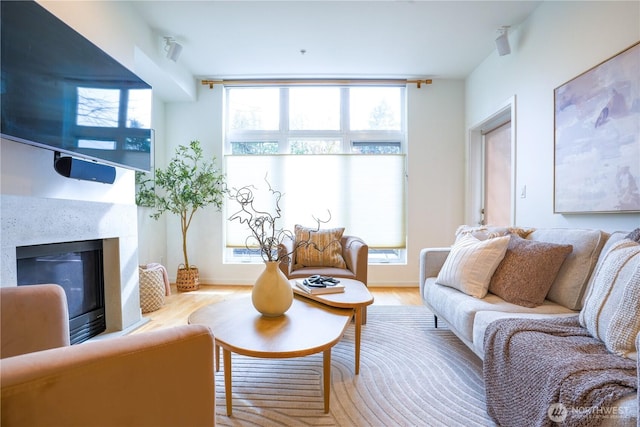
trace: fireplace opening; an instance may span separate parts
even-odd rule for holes
[[[65,291],[69,310],[70,340],[71,344],[76,344],[87,340],[105,331],[106,327],[104,293],[103,249],[102,240],[83,241],[58,243],[19,247],[16,248],[18,286],[48,283],[59,284]]]

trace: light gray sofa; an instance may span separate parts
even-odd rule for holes
[[[574,248],[564,261],[542,305],[535,307],[525,307],[508,302],[489,292],[483,299],[468,295],[457,289],[436,283],[436,279],[450,252],[450,248],[424,248],[420,254],[420,274],[419,279],[420,291],[423,302],[436,315],[436,327],[439,321],[444,321],[450,330],[480,358],[484,359],[484,342],[486,327],[493,321],[504,318],[525,318],[538,319],[573,316],[579,313],[593,279],[592,274],[610,247],[626,236],[629,232],[617,232],[610,235],[600,230],[570,229],[538,229],[525,236],[527,240],[560,244],[570,244]],[[626,397],[617,402],[630,417],[606,419],[603,425],[625,425],[635,426],[638,421],[638,393]]]

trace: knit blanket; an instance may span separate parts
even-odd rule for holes
[[[562,426],[594,426],[602,422],[604,417],[621,416],[611,404],[622,397],[637,390],[636,361],[610,353],[601,341],[592,337],[579,323],[577,316],[563,318],[539,320],[525,319],[502,319],[491,323],[485,334],[484,376],[486,393],[487,412],[501,427],[516,426],[551,426],[555,422],[562,422]]]

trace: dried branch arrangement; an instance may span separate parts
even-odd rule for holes
[[[273,189],[267,179],[265,178],[272,201],[272,211],[259,207],[254,194],[254,190],[258,190],[252,184],[236,189],[229,190],[229,198],[235,201],[240,205],[240,209],[230,216],[229,220],[239,222],[246,225],[250,232],[245,241],[245,245],[249,249],[259,248],[263,261],[289,262],[291,254],[301,247],[311,246],[322,252],[325,248],[320,248],[308,239],[301,241],[295,242],[295,235],[292,231],[282,228],[279,224],[282,214],[280,203],[283,195],[280,191]],[[295,243],[292,251],[285,253],[277,251],[286,239],[291,239]],[[320,229],[320,224],[330,222],[330,211],[328,220],[322,220],[312,217],[317,224],[316,231]]]

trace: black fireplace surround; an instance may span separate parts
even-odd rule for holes
[[[71,344],[79,343],[97,335],[106,330],[104,291],[103,253],[102,240],[81,241],[27,246],[16,248],[17,268],[17,282],[18,286],[48,283],[53,283],[62,286],[66,293],[69,311],[70,335]]]

